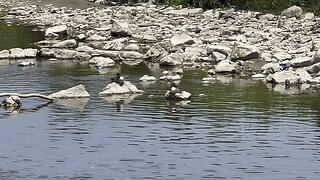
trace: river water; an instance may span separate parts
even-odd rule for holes
[[[318,179],[320,175],[320,102],[319,93],[307,92],[291,95],[276,92],[261,81],[244,80],[219,77],[224,83],[219,81],[204,86],[200,80],[207,75],[199,70],[186,70],[178,87],[193,94],[191,102],[175,103],[165,101],[163,96],[167,88],[166,83],[160,81],[150,84],[141,84],[138,80],[144,73],[158,77],[163,69],[141,63],[133,66],[122,64],[112,69],[98,70],[84,63],[77,63],[70,61],[56,61],[39,60],[35,66],[27,67],[17,67],[18,61],[0,60],[0,92],[14,92],[25,93],[36,92],[48,94],[83,83],[91,95],[91,99],[65,100],[50,104],[41,99],[33,98],[23,99],[23,106],[19,113],[0,109],[0,179],[145,179],[276,179]],[[123,97],[110,97],[102,98],[97,95],[116,72],[120,72],[129,80],[146,92],[142,95]],[[24,36],[34,36],[42,39],[41,34],[37,34],[24,27],[20,33]],[[26,39],[23,43],[29,44],[37,39]],[[10,32],[5,38],[16,37]]]

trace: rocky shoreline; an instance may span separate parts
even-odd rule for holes
[[[236,76],[246,78],[260,78],[272,83],[288,86],[304,84],[305,88],[320,85],[320,17],[316,17],[313,13],[304,13],[301,8],[294,6],[283,11],[281,15],[265,14],[257,12],[214,9],[216,10],[191,9],[179,7],[165,7],[148,4],[138,4],[134,6],[113,6],[93,7],[82,9],[74,9],[63,7],[55,7],[48,5],[41,6],[23,3],[0,1],[1,10],[8,13],[1,19],[8,22],[17,22],[40,28],[45,32],[45,40],[36,43],[40,49],[23,49],[17,48],[0,51],[0,59],[46,58],[53,60],[67,59],[87,62],[96,65],[101,68],[111,67],[120,62],[129,62],[142,61],[163,66],[170,66],[180,69],[188,69],[195,68],[208,72],[208,77],[203,79],[203,83],[209,83],[216,80],[215,75],[219,74]]]

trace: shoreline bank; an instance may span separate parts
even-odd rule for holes
[[[319,26],[320,18],[311,13],[304,13],[300,7],[293,7],[284,11],[282,16],[248,11],[237,11],[233,9],[223,10],[218,9],[204,11],[200,8],[190,9],[185,8],[179,9],[172,7],[163,7],[147,4],[142,4],[135,6],[92,7],[83,9],[72,9],[50,6],[26,5],[22,6],[8,3],[9,10],[8,15],[3,18],[7,21],[14,20],[42,28],[46,34],[46,40],[36,43],[40,48],[41,56],[47,58],[66,59],[90,62],[93,58],[99,57],[104,62],[96,62],[107,66],[105,61],[126,62],[143,61],[171,67],[186,69],[191,68],[201,69],[209,74],[204,80],[205,84],[215,80],[215,74],[236,74],[240,76],[264,79],[269,82],[284,84],[316,84],[320,82],[320,35]],[[2,58],[20,58],[38,56],[39,50],[18,50],[13,51],[9,50],[0,52]]]

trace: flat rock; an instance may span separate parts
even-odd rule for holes
[[[45,36],[51,36],[52,34],[57,35],[68,35],[68,27],[65,25],[61,25],[57,26],[49,27],[45,32]]]
[[[301,58],[296,58],[291,60],[290,62],[290,66],[296,68],[309,66],[315,63],[315,58],[313,57],[299,57]]]
[[[9,54],[10,56],[9,52],[10,54],[9,50],[4,50],[0,51],[0,59],[5,59],[9,58]]]
[[[86,98],[90,97],[90,95],[86,90],[85,86],[81,84],[74,87],[54,93],[50,95],[49,96],[49,97],[57,99],[62,98]]]
[[[276,83],[284,84],[287,80],[290,84],[295,84],[299,83],[300,79],[300,78],[294,71],[290,70],[286,71],[283,71],[277,72],[274,74],[272,74],[268,75],[272,77],[271,79]]]
[[[172,47],[175,47],[176,46],[185,44],[190,45],[194,43],[195,43],[195,42],[192,37],[186,34],[178,34],[180,35],[176,35],[170,38],[170,43]]]
[[[143,76],[138,80],[141,81],[156,81],[156,78],[153,76],[143,75],[145,76]]]

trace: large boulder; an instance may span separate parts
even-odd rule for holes
[[[126,22],[124,22],[114,21],[111,28],[111,32],[110,30],[112,36],[121,37],[130,37],[132,36],[132,32],[129,27],[129,24]]]
[[[222,60],[224,61],[220,61],[216,66],[215,72],[218,73],[234,73],[238,70],[236,69],[237,65],[233,62],[228,60]]]
[[[105,50],[118,50],[118,51],[122,50],[125,46],[124,42],[125,43],[129,40],[126,38],[121,38],[119,39],[115,39],[111,41],[106,42],[106,43],[103,48]]]
[[[22,50],[21,54],[20,52],[21,57],[28,58],[32,58],[36,57],[39,51],[36,49],[29,48]]]
[[[231,52],[231,49],[228,47],[220,45],[209,45],[206,47],[207,53],[208,54],[212,54],[214,52],[218,52],[225,55],[225,56],[229,56]]]
[[[109,67],[114,65],[115,63],[116,62],[111,59],[107,57],[92,57],[94,58],[90,59],[89,63],[92,64],[93,64],[99,67]]]
[[[173,47],[180,45],[184,45],[185,44],[190,45],[194,43],[195,43],[195,42],[192,37],[186,34],[178,34],[180,35],[176,35],[170,38],[170,45]]]
[[[59,35],[57,36],[61,35],[59,36],[64,35],[68,35],[68,27],[65,25],[58,25],[60,26],[49,27],[45,32],[45,36],[55,36]]]
[[[156,44],[152,46],[147,52],[144,57],[147,59],[154,59],[162,56],[163,57],[167,55],[168,53],[165,49],[158,44]]]
[[[0,59],[5,59],[9,58],[10,53],[9,50],[3,50],[1,51],[0,52]]]
[[[23,49],[21,48],[13,48],[9,50],[10,54],[9,57],[15,59],[20,58],[24,58],[24,56],[22,54]]]
[[[57,43],[53,45],[53,47],[60,48],[71,48],[76,46],[77,44],[76,40],[74,39],[70,39],[68,40],[62,41]]]
[[[62,98],[86,98],[90,97],[90,95],[86,90],[85,86],[81,84],[74,87],[54,93],[48,96],[51,98],[57,99]]]
[[[314,64],[311,66],[306,68],[307,72],[309,72],[311,74],[316,74],[320,72],[320,62],[315,64]]]
[[[290,62],[290,66],[296,68],[309,66],[315,63],[316,63],[315,60],[315,58],[313,57],[299,57],[301,58],[296,58],[291,60]]]
[[[255,46],[250,45],[238,42],[235,42],[231,53],[231,60],[246,60],[255,59],[260,57],[260,55],[258,51]]]
[[[296,6],[292,6],[282,11],[281,16],[285,16],[289,18],[294,17],[299,18],[303,17],[303,11],[301,7]]]
[[[312,81],[313,78],[312,77],[305,69],[300,68],[296,70],[296,76],[297,74],[300,78],[300,82],[305,83]]]
[[[269,76],[267,78],[268,80],[273,82],[276,83],[284,84],[285,83],[296,84],[300,82],[300,78],[294,71],[290,70],[286,71],[283,71],[277,72],[274,74],[269,74]]]
[[[117,83],[113,82],[109,84],[104,88],[102,92],[99,93],[99,96],[107,96],[115,94],[122,94],[139,93],[143,93],[143,91],[138,89],[135,85],[128,81],[124,81],[124,84],[122,86]]]
[[[172,66],[181,65],[183,61],[183,59],[179,54],[173,53],[165,57],[160,60],[160,65],[165,66]]]

